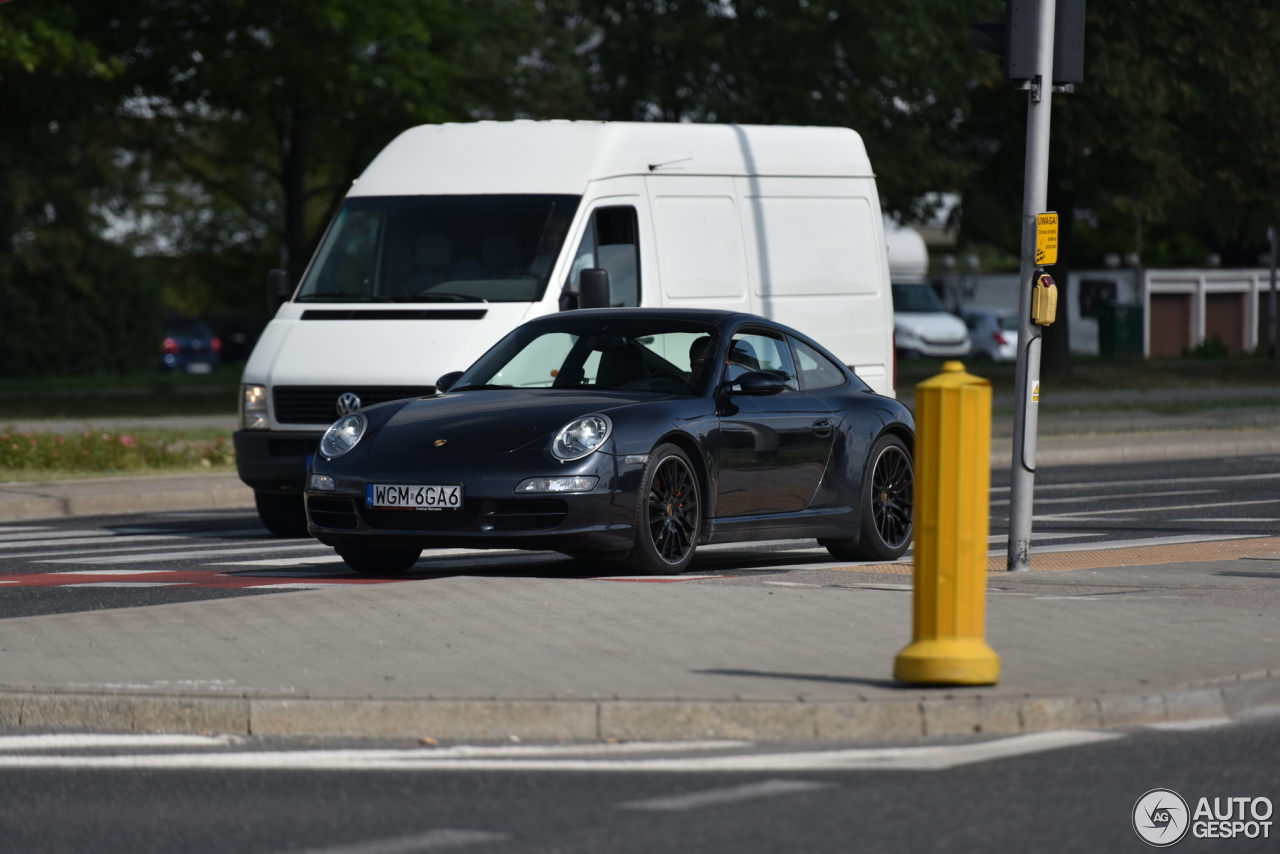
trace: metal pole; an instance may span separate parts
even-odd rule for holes
[[[1030,570],[1030,556],[1042,331],[1041,327],[1031,323],[1031,281],[1035,268],[1037,214],[1045,211],[1047,200],[1047,181],[1052,94],[1055,0],[1039,0],[1035,76],[1028,94],[1028,109],[1019,294],[1018,354],[1016,372],[1013,450],[1007,568],[1010,572]]]
[[[1275,225],[1268,228],[1268,236],[1270,244],[1270,275],[1268,339],[1268,356],[1274,358],[1276,354],[1277,324],[1277,231]]]

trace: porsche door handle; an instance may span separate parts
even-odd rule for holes
[[[832,432],[832,424],[830,420],[824,418],[813,422],[812,429],[815,435],[821,438],[825,438],[830,436]]]

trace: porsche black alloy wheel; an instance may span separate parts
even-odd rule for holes
[[[887,435],[877,440],[872,449],[863,485],[861,535],[859,539],[819,539],[820,543],[836,558],[842,560],[895,560],[906,551],[911,542],[913,518],[914,475],[911,456],[904,443],[896,437]]]
[[[692,464],[686,454],[675,445],[663,444],[653,450],[642,481],[637,511],[635,545],[628,558],[632,569],[641,573],[658,575],[682,573],[692,561],[701,527],[700,487]]]
[[[386,577],[403,575],[415,565],[421,555],[421,549],[404,548],[398,549],[380,549],[348,546],[336,551],[347,565],[361,575]]]

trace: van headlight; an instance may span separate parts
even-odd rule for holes
[[[603,446],[611,434],[612,424],[608,417],[600,414],[594,414],[575,419],[564,426],[556,435],[551,445],[551,453],[558,459],[564,461],[572,461],[586,456]]]
[[[262,385],[246,384],[242,386],[241,409],[241,418],[242,428],[247,430],[264,429],[269,428],[266,387]]]
[[[360,441],[367,427],[367,419],[363,414],[353,413],[344,417],[330,426],[320,441],[319,448],[320,453],[327,459],[332,459],[340,456],[350,451]]]

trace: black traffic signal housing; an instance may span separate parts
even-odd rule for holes
[[[1008,80],[1027,80],[1035,77],[1036,35],[1038,29],[1039,3],[1035,0],[1006,0],[1006,18],[1004,23],[971,24],[970,39],[975,46],[1003,57],[1004,77]],[[1054,40],[1053,85],[1083,83],[1083,65],[1085,22],[1085,0],[1058,0],[1055,4],[1055,36]]]

